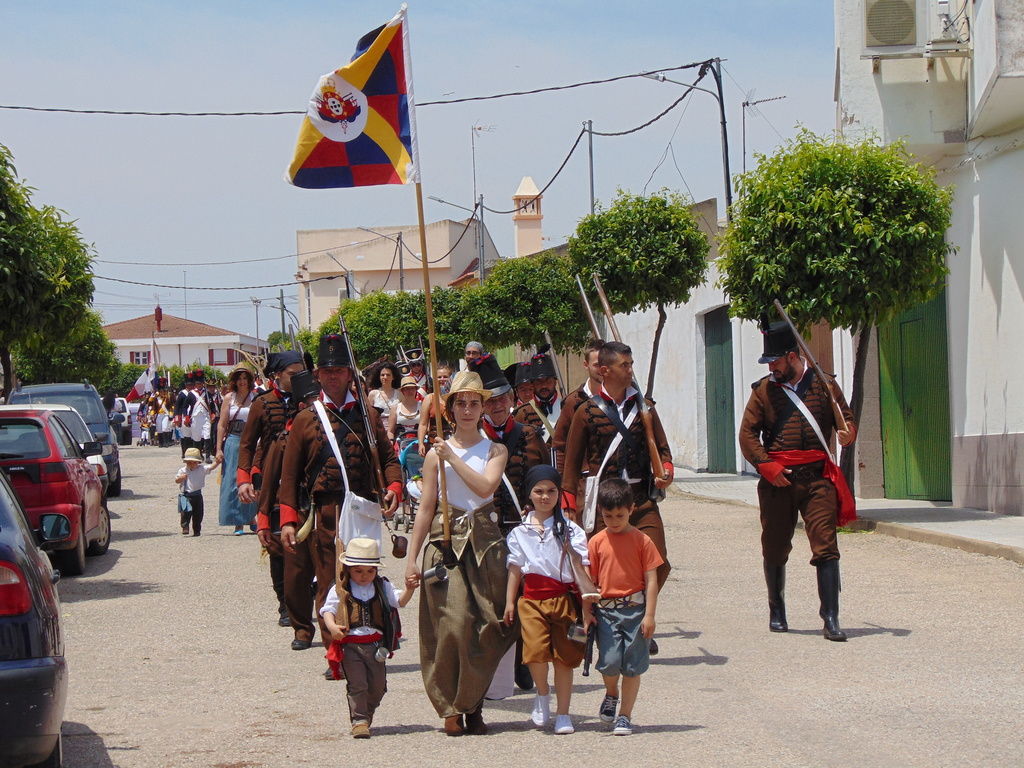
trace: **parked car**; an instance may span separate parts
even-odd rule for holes
[[[60,403],[74,407],[83,417],[94,435],[94,439],[101,443],[103,448],[102,455],[106,463],[109,482],[107,495],[115,497],[120,496],[122,484],[121,470],[119,460],[119,450],[118,431],[124,422],[124,416],[116,413],[109,417],[95,388],[90,384],[60,383],[24,386],[12,392],[7,400],[9,404]]]
[[[48,410],[5,408],[0,414],[0,466],[17,492],[34,528],[39,528],[44,514],[57,514],[67,519],[71,535],[64,541],[53,545],[53,556],[62,574],[78,575],[84,572],[86,555],[100,555],[106,553],[110,539],[109,513],[102,501],[101,481],[86,459],[86,455],[98,455],[103,448],[98,441],[86,442],[84,450],[53,412]]]
[[[133,415],[126,399],[122,397],[117,397],[116,402],[115,411],[123,415],[126,421],[120,426],[119,437],[119,445],[131,445],[133,437]]]
[[[84,453],[86,443],[94,441],[92,433],[81,415],[73,407],[56,403],[52,403],[31,408],[33,410],[50,410],[56,415],[79,444]],[[107,475],[106,464],[101,455],[88,455],[87,459],[101,481],[103,500],[107,496],[109,476]],[[15,405],[11,406],[0,406],[0,413],[11,410],[27,410],[29,406]]]
[[[4,475],[0,472],[0,725],[0,766],[7,768],[26,766],[60,767],[62,755],[61,730],[66,699],[68,680],[60,607],[56,585],[60,577],[40,548],[72,535],[65,517],[46,513],[40,518],[41,528],[34,532],[21,502]]]

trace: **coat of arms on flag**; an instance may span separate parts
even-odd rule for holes
[[[286,180],[296,186],[306,188],[336,188],[411,183],[417,180],[417,155],[405,4],[391,21],[359,39],[352,61],[347,65],[321,77],[310,99],[299,135],[294,159],[286,172]]]

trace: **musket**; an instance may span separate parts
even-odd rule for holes
[[[584,658],[583,663],[582,676],[586,677],[590,675],[590,669],[593,659],[593,653],[596,640],[596,621],[588,627]]]
[[[638,392],[638,399],[640,406],[640,416],[645,432],[649,456],[654,477],[664,480],[668,480],[668,476],[663,465],[654,435],[653,418],[634,374],[633,386]],[[618,329],[608,300],[598,275],[594,273],[593,278],[604,313],[614,340],[621,343],[622,339]]]
[[[775,298],[774,305],[790,328],[796,339],[801,353],[809,363],[826,387],[829,396],[837,427],[837,431],[848,431],[848,426],[839,404],[833,392],[833,384],[825,376],[802,336],[794,324],[779,300]]]
[[[353,370],[355,394],[362,416],[366,438],[366,445],[373,471],[373,481],[374,489],[382,510],[382,517],[387,518],[386,510],[388,506],[385,500],[386,485],[381,464],[374,426],[371,420],[369,412],[369,406],[365,398],[365,394],[357,373],[358,368],[345,320],[341,312],[337,315],[339,322],[340,333],[344,339],[349,360]]]
[[[598,330],[596,320],[588,299],[580,276],[576,274],[576,280],[579,288],[582,301],[593,335],[594,339],[599,339],[601,336]]]
[[[554,350],[553,343],[549,332],[545,330],[545,338],[550,350],[552,361],[555,369],[556,375],[561,392],[560,396],[564,397],[568,391],[561,370],[557,355]]]

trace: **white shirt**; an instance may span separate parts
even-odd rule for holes
[[[211,437],[211,426],[210,413],[207,401],[207,391],[205,390],[196,390],[192,393],[196,396],[196,402],[192,408],[191,417],[191,436],[194,441],[204,440]]]
[[[563,556],[562,542],[554,535],[553,528],[554,520],[553,516],[544,521],[544,529],[543,533],[536,528],[534,514],[530,511],[524,523],[511,530],[507,537],[509,552],[506,564],[519,566],[524,574],[533,574],[545,576],[564,583],[570,583],[574,581],[569,558]],[[586,533],[576,524],[566,519],[567,530],[571,547],[581,556],[583,565],[589,565]]]
[[[473,493],[450,465],[446,461],[445,472],[447,497],[450,504],[467,511],[476,509],[490,501],[494,495],[482,497]],[[492,444],[490,440],[484,439],[469,449],[457,448],[453,446],[451,440],[447,441],[449,446],[471,469],[483,476],[486,466],[488,457]]]
[[[186,476],[185,482],[181,484],[181,493],[187,493],[201,491],[205,484],[206,477],[213,469],[213,465],[200,463],[193,469],[189,469],[187,465],[180,468],[176,475],[176,478]]]
[[[372,581],[369,585],[360,585],[349,579],[349,592],[355,598],[364,602],[371,600],[376,595]],[[331,612],[337,617],[340,604],[340,598],[336,588],[332,587],[329,592],[324,605],[319,612],[321,616]],[[383,581],[385,595],[392,608],[399,608],[400,592],[390,581]],[[371,627],[364,626],[350,629],[348,634],[352,636],[373,634],[379,631]]]

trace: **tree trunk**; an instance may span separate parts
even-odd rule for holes
[[[648,399],[653,399],[653,391],[658,353],[662,334],[667,318],[667,314],[663,304],[659,303],[658,308],[659,319],[655,334],[652,350],[651,360],[646,391],[644,396]]]
[[[9,346],[0,346],[0,367],[2,367],[3,379],[2,397],[5,404],[13,388],[14,378],[14,374],[11,355],[11,351]]]
[[[852,389],[848,402],[853,413],[855,424],[859,435],[860,429],[860,422],[864,398],[864,378],[872,328],[869,324],[858,336],[855,358]],[[852,492],[854,492],[856,475],[856,443],[842,449],[840,467]]]

